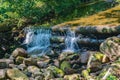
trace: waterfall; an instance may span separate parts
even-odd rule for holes
[[[78,37],[75,36],[75,32],[70,30],[68,30],[67,33],[66,37],[65,42],[66,49],[62,51],[64,51],[67,52],[65,51],[73,52],[77,51],[79,48],[77,42]]]
[[[27,51],[28,53],[36,56],[40,55],[40,56],[48,52],[49,50],[50,52],[50,47],[49,49],[50,43],[51,31],[48,29],[29,29],[31,28],[27,29],[29,28],[25,29],[26,34],[26,38],[24,42],[25,45],[26,43]]]

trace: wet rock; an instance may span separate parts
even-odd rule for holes
[[[19,70],[15,68],[13,69],[8,69],[7,72],[7,76],[12,80],[29,80],[27,76]]]
[[[24,57],[18,56],[16,59],[16,64],[22,64],[24,60]]]
[[[52,49],[55,49],[53,50],[57,49],[61,50],[65,48],[65,43],[61,43],[59,44],[55,43],[51,45]]]
[[[37,65],[37,60],[36,59],[31,57],[32,58],[28,58],[24,59],[23,63],[28,66],[35,65]]]
[[[17,56],[26,57],[27,57],[27,53],[26,50],[25,50],[22,48],[17,48],[12,52],[12,56],[16,58]]]
[[[100,51],[105,54],[106,54],[107,58],[108,56],[110,60],[115,61],[119,56],[120,58],[120,38],[116,37],[109,37],[111,38],[107,38],[100,46]]]
[[[66,80],[81,80],[80,75],[81,74],[73,74],[71,75],[65,75],[64,78]]]
[[[51,42],[52,43],[62,43],[66,40],[65,39],[64,37],[53,36],[53,38],[52,36],[50,40]]]
[[[9,64],[13,64],[14,63],[13,60],[7,59],[0,59],[0,69],[7,68],[9,67]]]
[[[4,69],[0,69],[0,80],[5,80],[6,76],[6,71]]]

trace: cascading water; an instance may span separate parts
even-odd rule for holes
[[[50,52],[50,47],[49,49],[50,43],[51,31],[48,29],[31,29],[29,28],[28,30],[28,28],[25,30],[26,34],[26,38],[24,42],[24,45],[25,43],[27,47],[27,51],[28,53],[33,55],[34,56],[38,56],[39,55],[40,56],[46,54],[49,50]]]
[[[70,30],[69,29],[66,36],[65,43],[66,49],[62,51],[66,52],[66,51],[70,52],[74,52],[78,50],[79,48],[77,42],[78,37],[75,36],[75,32]]]

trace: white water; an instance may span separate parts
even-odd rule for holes
[[[34,57],[35,54],[35,56],[39,55],[43,55],[47,53],[50,49],[49,50],[50,43],[51,31],[47,29],[26,29],[26,34],[27,32],[26,36],[26,40],[25,38],[24,45],[25,43],[27,47],[27,51],[30,55],[31,53]]]
[[[74,52],[78,50],[79,48],[77,42],[78,37],[75,36],[75,32],[70,30],[69,29],[66,36],[65,43],[66,49],[62,51],[67,52]]]

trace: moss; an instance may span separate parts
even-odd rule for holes
[[[23,63],[24,59],[24,57],[18,56],[16,59],[16,64],[20,64]]]
[[[67,61],[63,61],[60,66],[60,68],[64,71],[69,70],[67,69],[71,69],[71,66],[69,62]]]
[[[100,53],[101,52],[96,52],[94,55],[97,60],[102,61],[104,54]]]
[[[63,77],[64,75],[64,74],[63,70],[60,69],[54,66],[51,66],[46,69],[51,70],[52,70],[52,71],[55,75],[55,76],[59,77]]]

